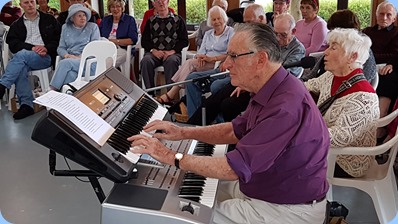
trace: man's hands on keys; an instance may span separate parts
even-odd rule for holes
[[[161,139],[178,140],[182,139],[182,128],[169,122],[161,121],[157,120],[150,123],[144,127],[144,132],[148,133],[152,133],[154,131],[162,131],[154,133],[152,137],[147,134],[142,134],[131,136],[126,140],[132,141],[130,151],[134,153],[144,154],[148,154],[160,162],[165,164],[174,165],[174,152],[169,149],[161,142],[158,140]]]
[[[144,131],[148,133],[150,133],[156,131],[153,135],[154,138],[172,140],[179,140],[184,139],[183,134],[183,128],[176,125],[170,122],[158,120],[154,120],[156,121],[151,122],[144,127]]]

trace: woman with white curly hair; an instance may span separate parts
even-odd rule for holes
[[[317,104],[321,111],[329,130],[331,142],[331,146],[336,147],[359,146],[361,147],[376,146],[376,125],[375,120],[379,118],[379,108],[378,97],[373,88],[365,78],[362,71],[363,65],[369,56],[369,51],[371,44],[370,38],[355,29],[345,29],[337,28],[328,33],[327,38],[329,46],[325,51],[325,73],[319,77],[307,81],[305,85],[309,91],[319,95]],[[355,155],[347,155],[345,156],[338,156],[336,161],[335,176],[344,177],[359,177],[364,175],[371,164],[374,158],[369,156]],[[345,86],[349,88],[342,88]]]

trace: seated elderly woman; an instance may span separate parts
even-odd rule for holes
[[[112,14],[103,18],[101,22],[99,27],[101,36],[106,38],[117,46],[117,56],[115,68],[119,66],[126,61],[127,50],[126,50],[128,45],[132,45],[137,43],[138,37],[137,26],[134,18],[129,15],[124,13],[125,7],[125,2],[122,0],[109,0],[107,4],[108,11]],[[133,47],[131,54],[134,55],[134,49]]]
[[[360,31],[360,23],[359,19],[355,13],[347,9],[339,10],[333,13],[327,22],[327,27],[330,31],[336,28],[354,28]],[[366,61],[363,66],[363,72],[366,79],[370,82],[375,78],[376,74],[376,63],[375,58],[371,49],[369,51],[369,57]],[[324,57],[323,55],[317,62],[310,72],[303,75],[300,79],[304,81],[308,81],[310,79],[318,77],[325,72]]]
[[[318,16],[319,8],[319,0],[301,0],[300,9],[303,19],[296,22],[296,36],[299,41],[303,44],[306,49],[306,54],[307,56],[312,53],[315,52],[323,51],[327,46],[326,42],[327,26],[326,22],[320,17]]]
[[[328,127],[332,146],[336,147],[359,146],[363,147],[376,145],[376,125],[375,120],[379,118],[378,98],[375,91],[363,75],[362,67],[364,62],[368,59],[371,42],[370,38],[355,29],[346,29],[336,28],[327,35],[329,46],[325,51],[325,68],[327,72],[317,78],[312,79],[304,83],[308,90],[319,95],[318,106]],[[337,157],[335,175],[339,177],[358,177],[363,176],[371,164],[374,158],[367,156],[348,155]],[[349,88],[341,91],[341,89],[347,81],[353,85]],[[336,96],[335,100],[330,100],[331,96]]]
[[[204,71],[213,69],[216,61],[223,61],[227,57],[226,53],[228,44],[234,33],[233,28],[226,25],[228,18],[225,12],[221,7],[217,6],[213,6],[208,13],[208,26],[214,27],[205,33],[202,44],[195,58],[186,61],[179,69],[171,79],[175,82],[184,81],[189,74],[196,71]],[[173,86],[167,93],[157,98],[160,103],[169,103],[178,96],[179,91],[181,88],[181,86]]]
[[[98,40],[100,37],[100,33],[97,25],[91,22],[87,22],[90,18],[91,14],[90,10],[81,4],[74,4],[69,7],[69,13],[66,22],[62,27],[60,43],[57,49],[58,54],[62,59],[57,66],[50,84],[51,89],[56,90],[60,90],[64,85],[74,81],[77,77],[80,62],[80,58],[84,48],[88,43],[94,40]]]

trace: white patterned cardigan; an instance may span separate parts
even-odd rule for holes
[[[331,141],[331,146],[336,147],[346,147],[350,146],[367,147],[376,145],[376,121],[379,117],[379,105],[377,93],[361,92],[355,92],[342,97],[335,100],[323,117],[329,130]],[[343,156],[338,156],[336,160],[337,164],[345,171],[353,177],[358,177],[363,176],[373,162],[374,158],[370,156],[345,155]],[[327,99],[330,95],[333,78],[332,72],[326,72],[319,77],[306,81],[305,85],[309,91],[319,94],[318,106]]]

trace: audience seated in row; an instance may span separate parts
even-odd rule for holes
[[[203,105],[206,109],[206,114],[207,124],[213,122],[217,115],[221,114],[224,120],[228,122],[230,121],[243,112],[246,108],[249,102],[250,97],[250,93],[246,92],[241,92],[238,90],[234,93],[235,87],[229,83],[217,93],[213,94],[203,102]],[[290,64],[301,60],[305,54],[304,46],[300,43],[294,35],[296,31],[294,18],[289,14],[284,13],[279,15],[274,18],[274,29],[281,51],[282,65]],[[198,108],[200,104],[196,104],[188,122],[188,123],[200,125],[202,114],[201,108]],[[286,69],[293,75],[297,76],[300,70],[296,67]],[[187,89],[187,104],[189,105],[189,100],[193,100],[191,88]],[[248,13],[251,9],[256,7],[256,4],[252,4],[246,8],[244,14]],[[193,91],[197,96],[198,94],[197,89]],[[188,105],[188,113],[190,114],[190,107]]]
[[[137,26],[134,17],[124,13],[125,9],[125,4],[124,0],[109,0],[107,5],[108,11],[112,14],[103,18],[99,27],[101,36],[102,37],[106,38],[117,46],[117,53],[116,68],[126,61],[127,49],[126,51],[128,45],[134,45],[138,42],[138,37]],[[135,49],[136,48],[132,48],[131,55],[134,55]]]
[[[190,73],[210,70],[214,69],[216,61],[224,61],[227,56],[227,46],[234,33],[233,28],[227,25],[228,18],[224,10],[218,6],[213,6],[209,11],[207,20],[208,26],[213,28],[206,32],[201,46],[194,59],[187,60],[177,71],[171,79],[175,82],[184,81]],[[178,96],[180,90],[184,85],[179,86],[173,86],[168,92],[157,98],[160,103],[169,103]]]
[[[34,98],[28,76],[28,71],[42,69],[50,67],[55,62],[56,52],[60,38],[60,27],[54,16],[37,11],[35,0],[32,8],[32,0],[21,0],[20,5],[24,12],[24,16],[28,19],[25,21],[31,25],[32,29],[27,29],[25,23],[24,18],[20,18],[11,25],[6,41],[9,46],[10,51],[14,54],[12,58],[8,63],[5,72],[0,81],[0,99],[5,94],[5,90],[10,88],[14,83],[20,106],[19,110],[13,115],[14,119],[21,119],[34,114],[33,105]]]
[[[181,50],[189,44],[187,31],[184,19],[181,17],[172,13],[168,8],[169,0],[153,0],[152,3],[157,11],[156,15],[151,17],[145,25],[144,31],[142,34],[141,45],[145,50],[145,54],[140,64],[140,69],[146,88],[150,88],[155,86],[154,77],[155,77],[155,73],[154,69],[159,66],[163,66],[164,68],[165,79],[167,84],[172,82],[171,77],[176,73],[181,62]]]
[[[63,85],[73,82],[77,78],[80,62],[80,57],[85,46],[90,42],[94,40],[98,40],[100,37],[99,29],[97,25],[87,21],[90,19],[91,13],[89,9],[78,3],[70,6],[68,10],[68,16],[65,23],[62,27],[61,37],[57,51],[59,56],[62,58],[58,64],[54,72],[54,75],[50,83],[50,88],[54,90],[61,90]],[[93,73],[94,68],[91,68]]]

